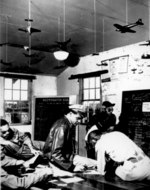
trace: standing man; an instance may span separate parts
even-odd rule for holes
[[[75,155],[75,127],[79,122],[85,115],[85,111],[83,105],[76,104],[69,106],[69,107],[64,116],[55,122],[51,128],[48,136],[45,143],[44,149],[44,153],[54,165],[60,168],[65,170],[72,171],[82,170],[86,167],[95,167],[96,165],[96,161],[94,160],[88,159],[84,157],[78,156],[80,155]]]
[[[95,149],[91,147],[87,140],[87,137],[90,131],[97,129],[101,131],[99,132],[109,132],[114,130],[116,125],[116,117],[114,113],[113,115],[113,108],[115,104],[108,101],[104,101],[102,104],[102,107],[98,107],[98,109],[96,109],[95,114],[94,114],[89,122],[89,129],[85,137],[87,152],[88,157],[94,159],[96,159],[95,155]]]
[[[90,122],[90,124],[91,126],[96,125],[100,131],[113,131],[115,127],[116,123],[116,117],[114,113],[113,115],[113,108],[115,105],[115,104],[108,101],[104,101],[102,104],[102,106],[93,116]]]

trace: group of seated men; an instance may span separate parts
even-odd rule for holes
[[[95,159],[80,156],[75,153],[74,128],[85,115],[85,111],[83,105],[71,105],[66,109],[63,117],[59,119],[50,127],[50,132],[41,150],[32,142],[29,133],[23,133],[10,127],[8,122],[2,118],[0,121],[0,138],[1,160],[1,186],[8,187],[13,189],[24,188],[26,189],[37,183],[50,180],[53,177],[61,175],[70,175],[74,172],[82,172],[88,169],[96,169],[100,175],[109,176],[116,175],[122,179],[128,181],[141,180],[145,179],[150,180],[150,158],[126,135],[121,132],[110,130],[101,130],[98,123],[93,123],[94,130],[89,133],[86,137],[88,142],[95,150],[96,155]],[[37,167],[40,163],[43,167],[39,168]],[[57,166],[60,170],[54,170]],[[32,170],[35,172],[27,172]],[[59,172],[64,170],[64,173]]]

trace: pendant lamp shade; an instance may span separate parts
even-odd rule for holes
[[[70,54],[66,51],[62,50],[59,50],[54,52],[54,57],[58,60],[62,61],[67,59],[69,55]]]

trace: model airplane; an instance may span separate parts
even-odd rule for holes
[[[41,32],[41,30],[34,28],[32,28],[30,23],[34,21],[31,19],[26,19],[24,20],[28,22],[28,26],[25,28],[19,28],[18,30],[23,32],[28,33],[31,35],[33,33],[37,32]]]
[[[143,59],[150,59],[150,54],[144,54],[140,57]]]
[[[123,25],[123,26],[119,24],[114,24],[115,28],[116,26],[116,31],[118,31],[122,33],[126,33],[127,32],[132,33],[136,33],[136,31],[131,29],[132,28],[139,25],[144,25],[144,22],[143,24],[142,19],[138,19],[135,23],[132,23],[127,25]]]
[[[150,44],[150,40],[147,40],[146,43],[140,44],[138,45],[143,46],[149,46]]]
[[[95,64],[98,66],[108,66],[108,64],[106,63],[97,64],[99,63]]]
[[[28,33],[31,35],[33,33],[37,32],[41,32],[41,30],[34,28],[33,28],[30,26],[29,26],[25,28],[19,28],[18,30],[23,32]]]

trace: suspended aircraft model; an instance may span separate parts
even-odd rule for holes
[[[31,35],[33,33],[37,32],[41,32],[41,30],[34,28],[32,28],[30,22],[34,22],[33,21],[32,19],[26,19],[24,20],[28,22],[28,26],[25,28],[18,28],[18,30],[23,32],[28,33]]]
[[[150,44],[150,40],[148,40],[144,43],[142,44],[138,44],[141,46],[149,46]]]
[[[143,59],[150,59],[150,54],[144,54],[140,57]]]
[[[137,31],[130,29],[136,26],[143,25],[145,24],[142,22],[142,19],[138,19],[135,23],[133,23],[126,25],[114,24],[115,28],[116,26],[116,31],[123,33],[128,33],[126,32],[133,33],[137,33],[135,32]]]

